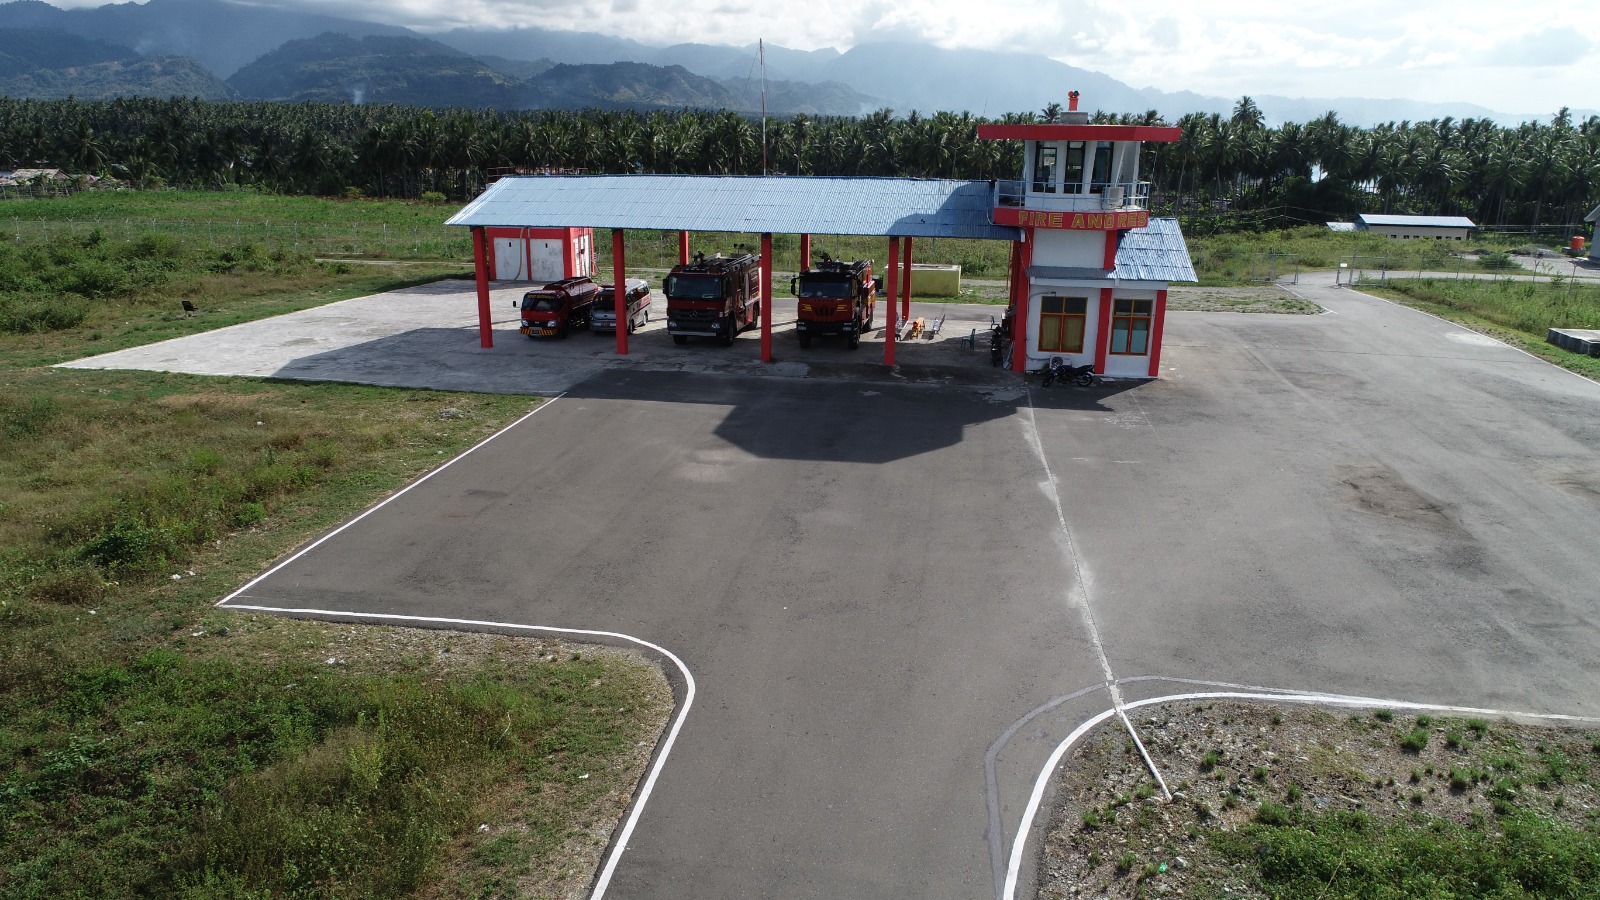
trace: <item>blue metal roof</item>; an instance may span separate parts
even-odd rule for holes
[[[1168,218],[1152,218],[1147,227],[1126,231],[1119,241],[1115,259],[1115,269],[1109,272],[1096,268],[1033,266],[1028,269],[1029,278],[1063,280],[1099,280],[1123,282],[1164,282],[1169,283],[1198,282],[1197,277],[1177,220]]]
[[[1357,218],[1358,222],[1366,226],[1393,226],[1464,228],[1476,228],[1475,224],[1468,218],[1456,216],[1423,216],[1399,215],[1359,214]]]
[[[993,194],[990,182],[881,178],[798,177],[794,176],[742,177],[651,175],[609,175],[605,176],[531,176],[502,178],[447,221],[447,225],[499,227],[579,227],[798,234],[834,234],[1017,240],[1021,229],[991,224]]]
[[[1197,282],[1198,278],[1177,219],[1151,218],[1148,227],[1127,231],[1118,244],[1114,277],[1123,281]]]

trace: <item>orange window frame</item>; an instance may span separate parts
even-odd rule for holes
[[[1082,353],[1085,339],[1088,297],[1045,296],[1040,298],[1040,323],[1038,345],[1039,352],[1062,353]],[[1075,345],[1069,342],[1074,333],[1076,337]]]
[[[1115,301],[1108,352],[1113,355],[1144,356],[1149,354],[1153,316],[1153,301],[1120,299]]]

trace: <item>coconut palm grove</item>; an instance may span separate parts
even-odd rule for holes
[[[194,99],[36,100],[0,98],[0,168],[53,167],[135,186],[248,187],[279,193],[414,198],[429,192],[464,201],[496,175],[518,170],[731,175],[775,174],[993,179],[1016,178],[1021,169],[1020,145],[977,139],[978,124],[1050,121],[1060,107],[990,119],[954,113],[896,115],[886,108],[860,117],[795,117],[767,121],[764,152],[760,119],[729,111],[547,111],[529,112],[314,103],[208,102]],[[1483,226],[1520,230],[1567,227],[1580,221],[1600,189],[1600,116],[1576,122],[1566,109],[1546,121],[1507,127],[1486,119],[1387,122],[1370,128],[1346,124],[1332,111],[1310,122],[1268,126],[1253,99],[1242,97],[1230,116],[1191,114],[1169,123],[1153,110],[1138,114],[1095,112],[1093,123],[1179,125],[1181,140],[1149,148],[1140,169],[1154,183],[1153,210],[1167,214],[1227,208],[1239,227],[1284,227],[1371,212],[1466,215]]]

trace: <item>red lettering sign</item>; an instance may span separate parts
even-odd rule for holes
[[[1150,213],[1145,210],[1140,210],[1112,213],[1085,213],[1019,209],[1012,207],[1000,207],[993,210],[992,217],[994,224],[1037,228],[1071,230],[1123,230],[1146,227],[1149,223]]]

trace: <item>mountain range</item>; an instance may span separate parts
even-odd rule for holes
[[[64,10],[37,0],[14,0],[0,7],[0,94],[37,97],[104,97],[127,94],[386,103],[519,109],[592,107],[646,109],[694,106],[753,112],[762,102],[756,46],[686,44],[658,47],[604,35],[532,28],[502,30],[458,29],[427,36],[396,26],[225,0],[160,0]],[[1082,92],[1087,108],[1136,113],[1154,109],[1171,120],[1190,112],[1228,114],[1236,99],[1132,87],[1111,77],[1035,54],[941,48],[913,42],[878,42],[848,49],[804,51],[768,44],[765,49],[766,105],[771,114],[855,115],[883,107],[899,112],[951,110],[991,116],[1042,109],[1074,88]],[[1354,98],[1304,99],[1258,94],[1253,97],[1269,122],[1308,121],[1332,109],[1347,123],[1365,125],[1389,120],[1474,117],[1512,123],[1540,116],[1503,113],[1472,104]],[[42,42],[61,52],[29,55],[25,46]]]

